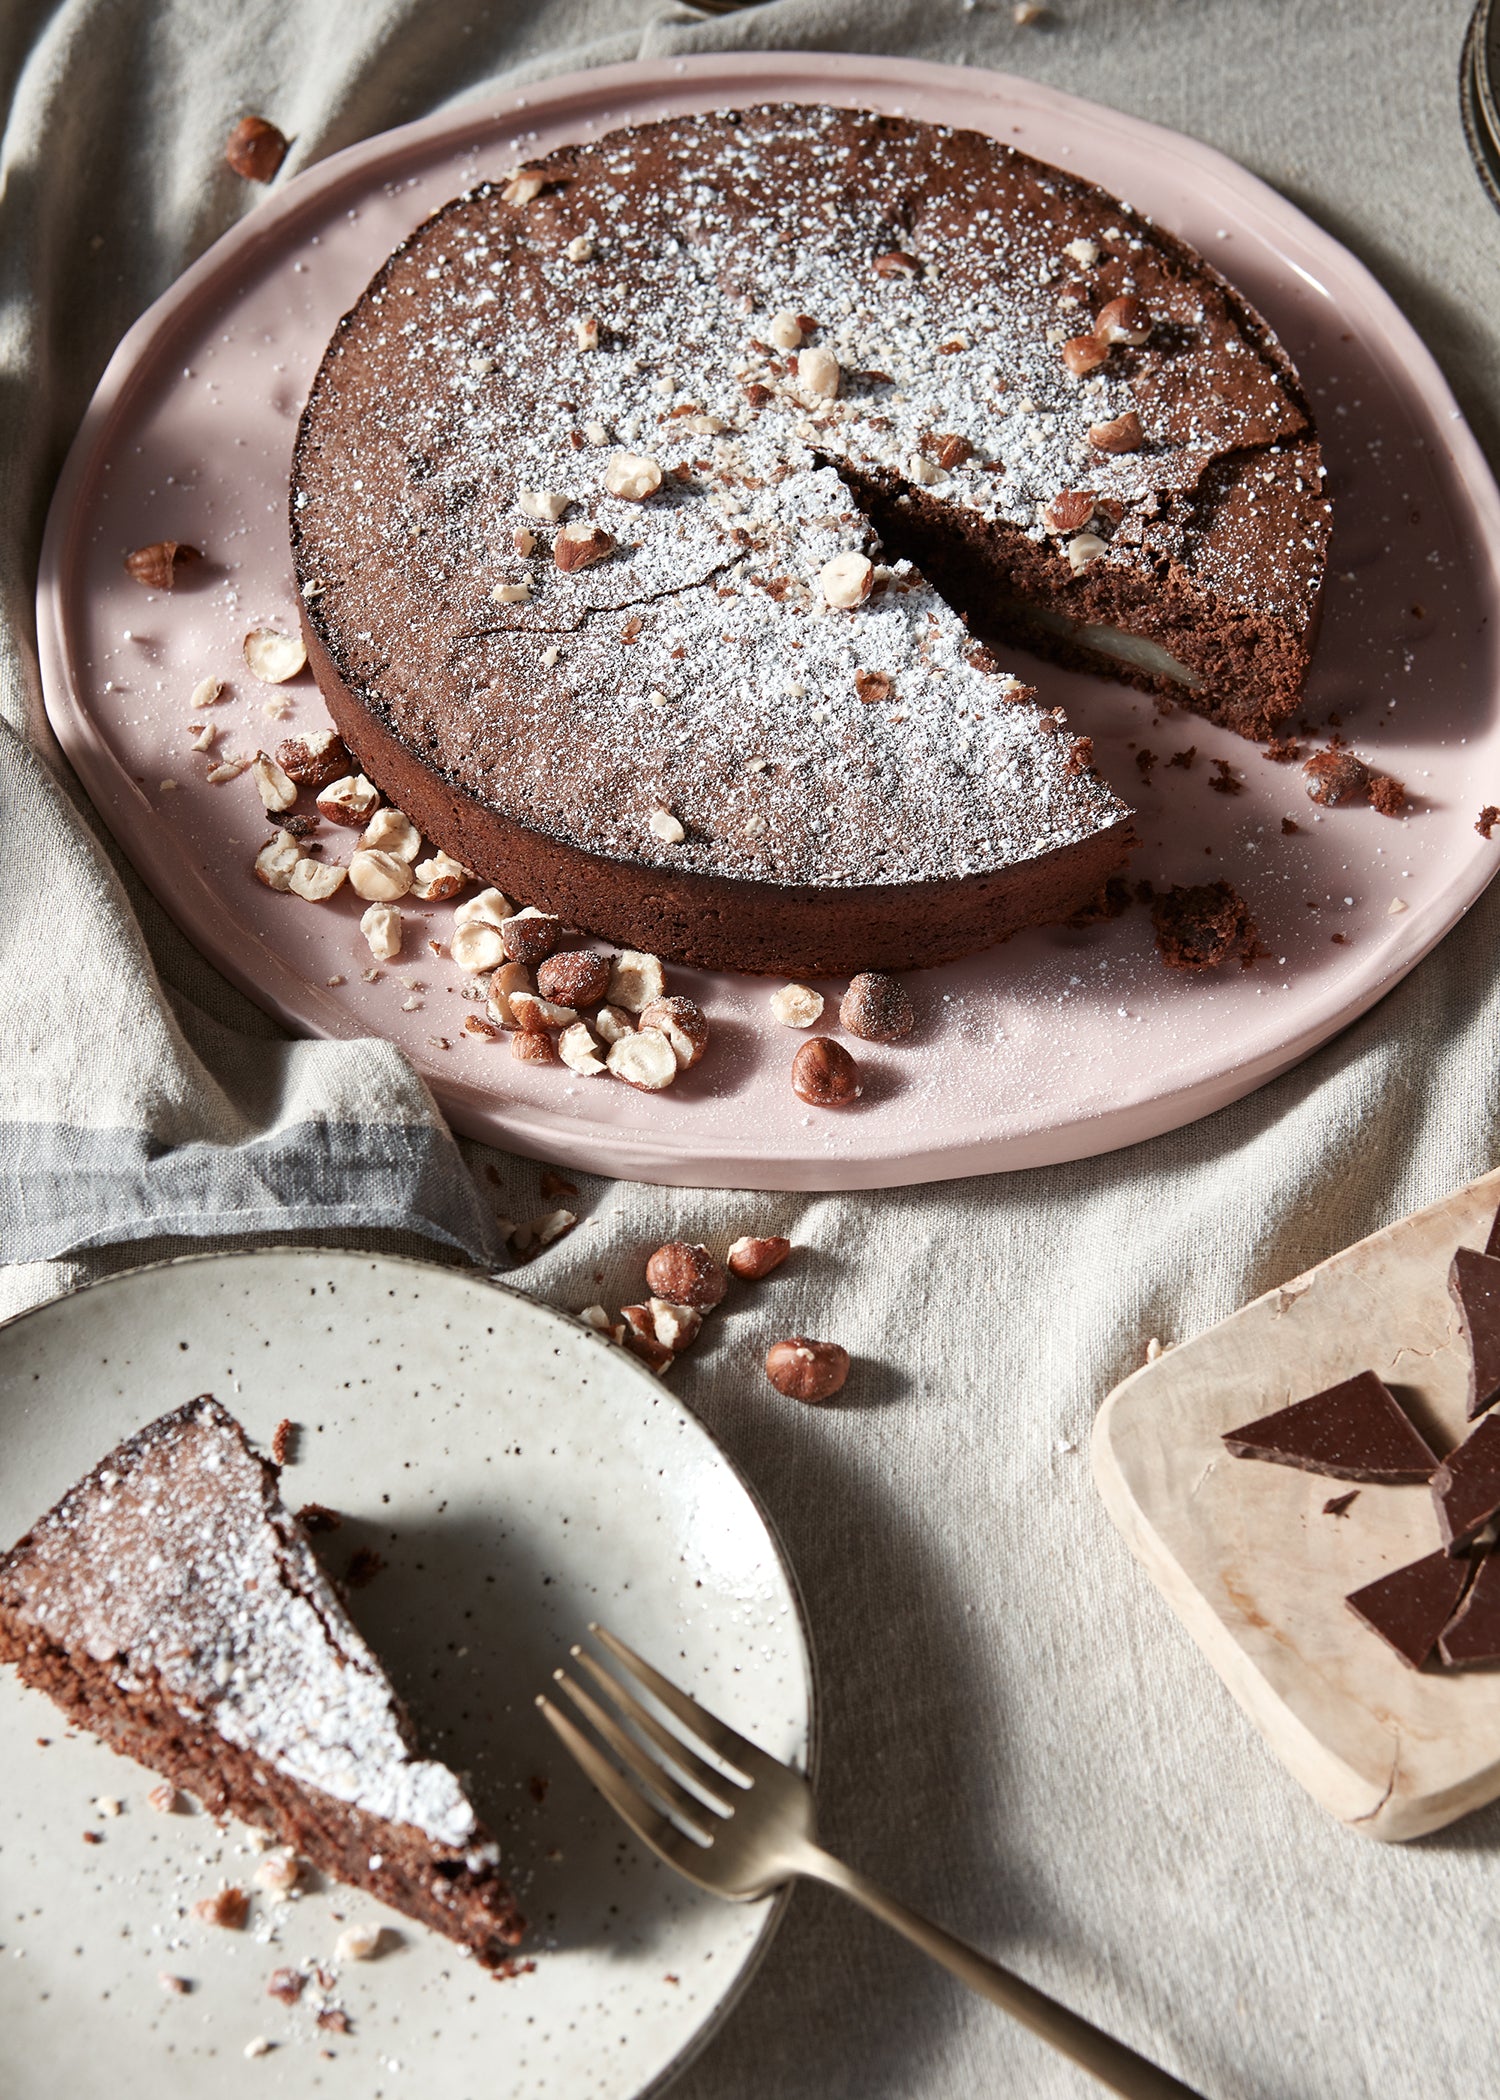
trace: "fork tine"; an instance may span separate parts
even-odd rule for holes
[[[631,1724],[682,1771],[717,1810],[726,1815],[733,1812],[735,1797],[742,1789],[723,1772],[700,1758],[681,1736],[666,1728],[625,1686],[577,1644],[570,1651],[574,1659],[586,1670]]]
[[[553,1678],[615,1754],[650,1792],[658,1797],[688,1834],[704,1842],[710,1839],[717,1817],[659,1766],[623,1728],[579,1685],[561,1669],[553,1671]]]
[[[745,1784],[752,1783],[757,1768],[775,1764],[768,1754],[741,1736],[670,1682],[623,1642],[593,1621],[588,1629],[615,1658],[654,1695],[661,1704],[731,1767]]]
[[[678,1865],[677,1849],[691,1841],[684,1840],[673,1824],[661,1814],[624,1778],[568,1716],[544,1696],[537,1696],[536,1705],[580,1767],[638,1838],[670,1865]]]

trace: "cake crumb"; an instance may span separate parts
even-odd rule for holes
[[[272,1458],[276,1465],[283,1466],[295,1461],[300,1434],[298,1427],[290,1418],[282,1418],[274,1429],[270,1445]]]
[[[303,1505],[297,1512],[297,1519],[309,1534],[333,1532],[341,1528],[342,1518],[338,1512],[320,1503],[310,1502]]]
[[[170,1972],[163,1971],[158,1973],[158,1982],[161,1989],[169,1995],[188,1995],[192,1989],[191,1980]]]
[[[370,1546],[361,1546],[353,1553],[345,1571],[344,1582],[350,1588],[358,1589],[367,1586],[384,1568],[386,1564],[382,1556]]]
[[[1235,957],[1247,968],[1264,952],[1247,904],[1227,881],[1220,880],[1208,885],[1176,886],[1153,900],[1151,908],[1158,950],[1168,968],[1198,971],[1214,968]]]
[[[224,1886],[213,1894],[194,1903],[192,1907],[192,1915],[204,1923],[223,1929],[240,1930],[246,1925],[249,1912],[249,1899],[245,1891],[236,1886]]]
[[[1481,810],[1474,828],[1487,841],[1492,838],[1494,827],[1500,820],[1500,806],[1486,805]]]

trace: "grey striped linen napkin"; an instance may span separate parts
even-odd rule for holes
[[[500,1256],[495,1222],[425,1086],[398,1051],[384,1041],[300,1042],[238,1032],[165,991],[118,876],[54,780],[11,730],[0,726],[0,820],[13,898],[24,889],[24,908],[6,911],[0,936],[0,976],[8,986],[0,1156],[6,1198],[0,1211],[0,1258],[7,1263],[47,1261],[115,1241],[402,1225],[484,1262]]]

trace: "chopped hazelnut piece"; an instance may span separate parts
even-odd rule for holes
[[[910,456],[906,463],[906,475],[909,480],[920,486],[933,486],[947,481],[950,477],[943,469],[923,455],[919,453]]]
[[[617,1006],[606,1004],[600,1007],[594,1018],[593,1025],[602,1042],[607,1046],[633,1032],[635,1024],[630,1014]]]
[[[513,904],[497,889],[489,886],[456,908],[454,917],[456,925],[475,920],[482,920],[498,928],[507,919],[515,915]]]
[[[652,810],[648,822],[648,828],[654,837],[667,844],[678,844],[684,842],[686,835],[685,828],[677,817],[667,808],[658,807]]]
[[[788,311],[780,311],[773,315],[765,327],[765,339],[775,347],[786,350],[798,349],[804,341],[803,330],[796,315]]]
[[[600,338],[600,324],[598,318],[593,315],[576,316],[572,323],[576,348],[581,352],[591,352],[598,349]]]
[[[558,522],[568,507],[571,499],[565,494],[556,491],[522,488],[518,494],[518,505],[524,514],[544,523],[551,524]]]
[[[1081,574],[1107,551],[1107,544],[1102,538],[1091,532],[1082,532],[1068,542],[1064,551],[1074,575]]]
[[[188,704],[190,710],[195,712],[213,705],[217,702],[223,690],[222,683],[217,677],[209,675],[198,681],[193,687]]]
[[[562,1062],[571,1069],[586,1076],[602,1076],[606,1069],[600,1042],[586,1022],[578,1020],[566,1027],[560,1034],[557,1047]]]
[[[524,578],[517,582],[506,582],[495,585],[490,594],[492,601],[499,604],[523,603],[531,598],[531,583],[529,578]]]
[[[741,1237],[732,1244],[726,1256],[726,1267],[736,1276],[745,1280],[759,1280],[783,1263],[791,1252],[791,1241],[781,1236]]]
[[[818,584],[825,601],[834,608],[852,610],[867,601],[873,587],[874,566],[868,557],[861,553],[850,551],[834,556],[819,571]]]
[[[360,919],[360,930],[366,941],[373,956],[378,960],[392,960],[400,953],[403,934],[403,921],[400,912],[391,904],[371,903]]]
[[[518,988],[508,993],[509,1005],[522,1032],[544,1033],[558,1031],[573,1024],[578,1018],[576,1010],[547,999],[537,992]]]
[[[838,393],[841,377],[841,367],[837,358],[826,349],[816,346],[800,352],[797,361],[797,379],[800,390],[820,398],[832,398]]]
[[[1118,417],[1091,426],[1088,433],[1089,442],[1097,450],[1110,454],[1126,454],[1139,450],[1144,442],[1143,426],[1136,411],[1127,411]]]
[[[553,560],[556,567],[565,573],[571,573],[594,565],[606,559],[616,551],[617,543],[612,535],[600,526],[583,523],[575,523],[562,527],[553,540]]]
[[[276,757],[285,774],[300,786],[322,789],[348,773],[350,755],[340,736],[331,729],[310,731],[285,741],[278,748]]]
[[[1042,511],[1043,524],[1050,533],[1061,535],[1079,531],[1088,526],[1094,515],[1097,498],[1094,491],[1063,491],[1053,497]]]
[[[787,984],[771,994],[769,1001],[774,1018],[783,1026],[800,1029],[812,1026],[820,1017],[824,1008],[824,997],[813,988],[797,984]]]
[[[528,558],[534,553],[537,545],[536,535],[527,528],[515,528],[512,533],[512,545],[515,553],[523,558]]]
[[[541,1030],[530,1030],[522,1028],[511,1035],[510,1054],[517,1061],[553,1065],[560,1061],[558,1050],[551,1035]]]
[[[675,1355],[689,1347],[700,1332],[703,1322],[702,1313],[692,1306],[675,1304],[659,1297],[653,1297],[647,1306],[652,1318],[654,1338]]]
[[[340,1934],[335,1944],[334,1955],[338,1962],[365,1961],[375,1958],[382,1949],[383,1929],[378,1923],[371,1921],[349,1925]]]
[[[296,1888],[301,1878],[301,1864],[292,1849],[283,1847],[268,1852],[256,1867],[252,1879],[255,1886],[274,1897],[288,1897]]]
[[[642,952],[623,950],[614,958],[608,990],[609,1003],[637,1015],[665,994],[664,972],[659,958]]]
[[[594,258],[595,244],[591,236],[585,234],[573,238],[567,245],[565,253],[568,260],[577,263],[586,262]]]
[[[841,1389],[847,1379],[850,1363],[848,1352],[839,1345],[798,1336],[772,1345],[765,1360],[766,1375],[775,1388],[786,1396],[814,1404],[825,1400]]]
[[[872,268],[877,276],[885,280],[915,278],[920,274],[921,265],[918,259],[907,252],[894,249],[878,255],[873,259]]]
[[[915,1014],[905,988],[897,978],[882,972],[862,972],[853,978],[840,1004],[839,1021],[848,1031],[865,1040],[877,1042],[892,1042],[908,1036],[915,1026]]]
[[[161,541],[134,550],[125,557],[124,566],[133,579],[148,589],[169,591],[174,588],[178,571],[202,560],[200,550],[184,543]]]
[[[610,1045],[606,1065],[612,1074],[639,1090],[653,1092],[664,1090],[675,1081],[678,1069],[674,1053],[666,1038],[655,1031],[636,1031],[621,1037]]]
[[[626,1325],[625,1346],[658,1374],[665,1372],[674,1360],[673,1350],[656,1340],[654,1320],[649,1305],[630,1305],[621,1308],[622,1318]]]
[[[420,832],[404,814],[393,806],[376,810],[358,843],[362,849],[382,851],[406,862],[414,862],[421,850]]]
[[[662,483],[662,470],[655,458],[622,450],[613,455],[605,470],[604,485],[611,495],[631,501],[644,501],[658,490]]]
[[[1092,239],[1082,237],[1071,240],[1064,245],[1062,252],[1082,267],[1092,267],[1098,260],[1100,250]]]
[[[303,857],[300,843],[288,831],[280,830],[260,850],[255,859],[254,872],[263,883],[274,890],[285,892],[290,889],[292,873]]]
[[[546,186],[546,175],[538,171],[520,168],[508,180],[501,192],[502,202],[523,207],[533,201]]]
[[[440,849],[432,858],[415,863],[413,888],[414,894],[423,901],[444,901],[456,895],[467,880],[467,872],[462,865]]]
[[[243,656],[249,670],[260,682],[280,684],[297,675],[306,665],[306,650],[300,636],[288,635],[269,629],[255,629],[246,634],[243,643]]]
[[[1108,360],[1109,347],[1093,335],[1081,335],[1069,339],[1063,343],[1061,350],[1062,359],[1068,370],[1076,376],[1084,376],[1096,370]]]
[[[1146,342],[1152,331],[1153,323],[1148,310],[1138,297],[1127,295],[1110,300],[1100,311],[1095,322],[1095,334],[1105,343],[1138,346]]]
[[[291,872],[288,888],[291,892],[306,901],[325,902],[343,886],[348,872],[344,865],[337,863],[324,863],[311,858],[302,858]]]
[[[709,1022],[697,1002],[685,996],[672,996],[654,1001],[640,1013],[639,1028],[656,1030],[664,1035],[672,1047],[679,1069],[687,1069],[699,1061],[707,1048],[709,1037]]]
[[[487,1000],[489,1013],[505,1027],[515,1029],[521,1025],[510,1003],[512,995],[534,994],[535,987],[531,974],[524,964],[508,961],[497,967],[490,979]]]
[[[348,880],[356,894],[370,901],[388,902],[395,901],[409,892],[414,882],[409,862],[387,851],[360,847],[352,854],[348,867]]]
[[[225,1929],[234,1930],[243,1929],[249,1915],[249,1898],[239,1887],[224,1886],[212,1895],[193,1903],[192,1914],[205,1923]]]
[[[482,919],[470,919],[456,923],[449,942],[450,958],[458,968],[468,973],[477,974],[497,969],[506,958],[504,940],[499,928]]]
[[[242,178],[268,184],[278,171],[289,148],[289,141],[279,128],[259,115],[247,115],[238,122],[229,135],[225,148],[225,160],[232,170]]]
[[[320,814],[329,822],[353,828],[363,828],[379,806],[379,792],[363,774],[354,774],[334,782],[317,793],[316,805]]]
[[[603,1305],[592,1305],[582,1309],[577,1317],[596,1332],[617,1343],[623,1342],[628,1331],[627,1323],[611,1321]]]
[[[281,813],[291,809],[297,800],[297,787],[280,765],[264,751],[258,751],[251,762],[251,770],[261,801],[269,813]]]

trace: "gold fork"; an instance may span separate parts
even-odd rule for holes
[[[813,1793],[807,1779],[749,1742],[697,1703],[606,1630],[592,1623],[589,1630],[634,1684],[646,1690],[692,1740],[665,1726],[628,1687],[576,1644],[570,1653],[627,1722],[628,1731],[580,1684],[559,1669],[554,1680],[640,1786],[632,1784],[568,1715],[541,1696],[536,1704],[585,1773],[642,1842],[686,1878],[722,1897],[743,1901],[760,1898],[798,1875],[838,1888],[1111,2089],[1131,2100],[1201,2100],[1194,2090],[885,1893],[815,1844]],[[643,1738],[673,1770],[648,1753]]]

